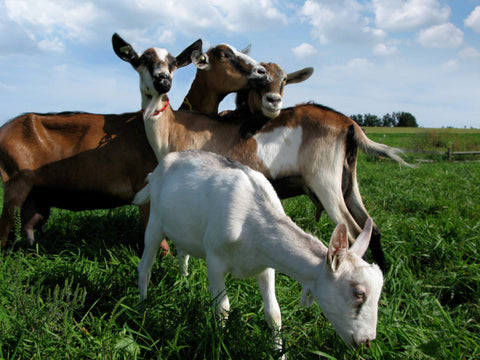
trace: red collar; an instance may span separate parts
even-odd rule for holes
[[[167,109],[169,105],[169,100],[167,97],[167,100],[164,106],[165,107],[163,107],[156,112],[152,114],[152,116],[156,116],[159,115],[159,114]]]
[[[151,114],[151,116],[158,116],[159,114],[167,109],[169,105],[169,98],[167,98],[165,105],[160,109],[157,111]],[[142,108],[141,112],[143,113],[144,111]]]

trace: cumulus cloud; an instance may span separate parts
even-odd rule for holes
[[[477,6],[468,17],[464,21],[464,25],[471,28],[474,32],[479,33],[480,33],[480,6]]]
[[[383,56],[387,56],[394,55],[398,53],[398,50],[396,46],[384,44],[376,44],[373,49],[373,53],[376,55]]]
[[[44,51],[63,52],[65,49],[65,47],[62,41],[61,41],[57,38],[56,38],[52,40],[45,40],[47,39],[42,40],[38,43],[38,47],[42,50]]]
[[[302,59],[309,58],[316,54],[317,50],[311,45],[307,43],[302,43],[302,44],[292,49],[293,52],[295,56]]]
[[[385,32],[370,25],[370,19],[364,14],[368,9],[357,1],[353,0],[342,0],[333,2],[325,0],[307,0],[299,12],[300,16],[311,24],[312,28],[312,35],[316,38],[323,44],[331,43],[335,42],[340,43],[372,43],[380,41],[386,36]]]
[[[448,6],[442,6],[438,0],[372,0],[374,8],[376,25],[380,28],[387,30],[398,31],[406,31],[434,25],[444,23],[448,20],[451,11]]]
[[[201,2],[194,0],[92,0],[83,2],[76,0],[5,0],[5,8],[8,20],[21,26],[25,33],[34,33],[36,42],[42,47],[65,40],[87,43],[102,41],[99,33],[112,33],[116,31],[132,36],[128,38],[134,43],[141,44],[153,41],[174,42],[176,33],[194,36],[207,30],[223,29],[235,33],[254,30],[259,30],[287,25],[287,16],[281,12],[272,0],[237,0],[233,2],[226,2],[222,0],[212,0],[208,2]]]
[[[470,46],[463,49],[459,52],[459,56],[463,59],[470,60],[476,60],[480,59],[480,52],[475,48]]]
[[[421,30],[418,35],[417,39],[419,43],[425,47],[438,48],[451,48],[461,46],[463,42],[463,32],[452,24],[450,23],[445,23],[445,24],[433,26],[429,28]]]
[[[73,0],[58,1],[54,0],[44,0],[40,1],[30,0],[5,0],[5,4],[7,13],[11,20],[26,27],[41,32],[46,36],[60,30],[64,32],[66,36],[71,36],[76,38],[80,38],[87,33],[91,32],[89,25],[97,19],[100,14],[94,3],[88,2],[80,2]]]
[[[356,58],[352,59],[348,62],[346,67],[350,69],[361,70],[366,70],[370,69],[374,67],[374,64],[367,59],[363,58]]]
[[[455,58],[444,63],[442,66],[443,69],[448,72],[452,72],[459,69],[459,62]]]

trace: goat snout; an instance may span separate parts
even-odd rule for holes
[[[355,340],[356,339],[352,339],[353,341],[354,347],[359,348],[361,347],[370,348],[371,346],[372,341],[375,340],[375,337],[371,337],[373,338],[367,338]]]
[[[161,94],[168,92],[170,90],[172,83],[172,79],[170,75],[164,73],[160,73],[155,76],[153,80],[155,89]]]
[[[276,93],[270,93],[265,95],[265,100],[273,106],[277,106],[282,100],[282,98],[280,94]]]

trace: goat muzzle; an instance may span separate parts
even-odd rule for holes
[[[172,82],[172,80],[171,76],[164,74],[159,74],[153,78],[153,83],[156,90],[159,94],[163,94],[168,92],[171,88]]]

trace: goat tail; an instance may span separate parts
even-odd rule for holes
[[[151,174],[149,174],[146,179],[147,183],[145,187],[138,192],[135,196],[132,202],[133,204],[138,205],[142,205],[147,204],[150,200],[150,180]]]
[[[354,133],[354,137],[355,141],[358,145],[366,154],[371,154],[380,157],[380,156],[387,157],[397,162],[402,165],[409,167],[414,168],[415,166],[406,162],[400,155],[404,153],[404,150],[399,148],[391,147],[387,145],[375,142],[367,137],[363,130],[358,124],[354,123],[353,126]]]

